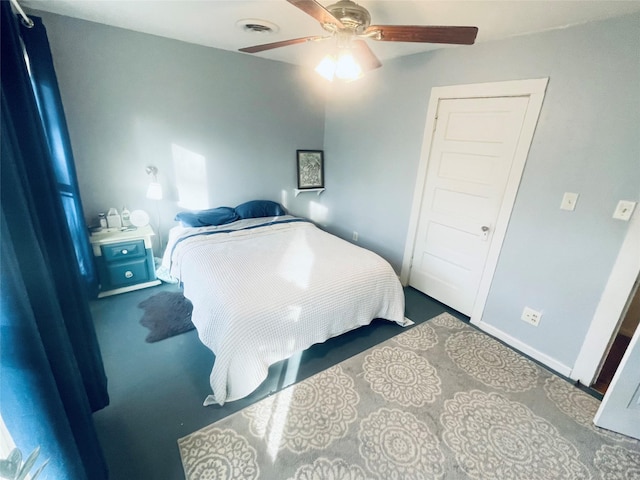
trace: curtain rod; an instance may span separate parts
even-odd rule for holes
[[[13,6],[18,12],[18,13],[21,17],[21,22],[28,28],[32,28],[34,25],[34,23],[27,15],[23,10],[19,4],[17,0],[10,0],[10,2]]]

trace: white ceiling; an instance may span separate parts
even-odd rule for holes
[[[312,35],[327,34],[314,19],[284,0],[260,0],[256,1],[232,0],[181,0],[18,0],[23,7],[45,11],[206,46],[233,51],[243,47]],[[613,1],[579,0],[568,1],[556,0],[531,1],[527,0],[493,1],[476,0],[466,1],[437,1],[363,0],[358,3],[368,9],[372,17],[372,24],[403,25],[446,25],[477,26],[479,30],[476,43],[486,42],[594,21],[640,11],[640,0]],[[326,49],[327,42],[314,42],[279,48],[252,55],[299,65],[315,65]],[[379,42],[368,40],[370,47],[382,61],[438,48],[470,48],[463,46],[454,47],[438,45],[394,42]],[[280,28],[277,33],[263,34],[244,31],[235,24],[242,19],[264,20],[275,24]],[[324,7],[337,0],[319,0]]]

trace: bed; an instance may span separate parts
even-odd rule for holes
[[[374,253],[345,241],[322,230],[306,219],[288,215],[232,219],[223,224],[200,226],[177,226],[171,230],[161,266],[182,283],[184,294],[193,304],[192,319],[200,339],[216,356],[210,376],[211,393],[203,405],[219,404],[243,398],[255,390],[267,376],[269,366],[311,346],[371,322],[375,318],[386,319],[404,326],[412,322],[404,318],[404,293],[395,272],[386,261]]]

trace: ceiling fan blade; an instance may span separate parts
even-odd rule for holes
[[[286,0],[290,3],[314,18],[322,24],[333,24],[340,28],[344,28],[344,26],[340,20],[335,17],[327,10],[324,7],[314,0]]]
[[[375,40],[407,42],[434,43],[472,45],[475,41],[478,31],[478,27],[464,26],[420,26],[400,25],[396,26],[392,25],[372,25],[367,28],[364,34]],[[380,35],[375,35],[378,31]]]
[[[281,41],[265,44],[242,48],[238,51],[249,53],[256,53],[268,50],[287,46],[302,43],[324,39],[329,37],[325,36],[309,36],[305,37]]]
[[[361,40],[353,40],[351,43],[351,50],[353,55],[363,71],[367,71],[382,67],[381,63],[365,41]]]

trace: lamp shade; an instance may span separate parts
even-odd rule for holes
[[[160,183],[155,182],[151,182],[148,187],[146,196],[148,199],[157,200],[161,200],[163,197],[162,187]]]

